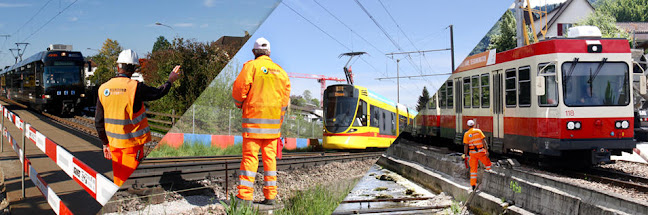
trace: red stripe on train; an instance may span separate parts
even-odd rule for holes
[[[511,117],[504,117],[504,134],[536,137],[540,137],[562,139],[581,139],[604,138],[626,138],[634,136],[633,125],[633,118],[628,117],[612,118],[533,118]],[[493,132],[493,116],[462,116],[462,125],[463,129],[467,129],[466,122],[471,119],[475,121],[478,128],[485,132]],[[439,117],[441,128],[455,129],[455,115],[444,115]],[[615,129],[615,121],[626,120],[629,122],[629,129]],[[571,121],[577,121],[581,123],[581,128],[576,130],[568,130],[566,124]],[[427,124],[435,124],[433,123],[424,123]],[[427,116],[427,118],[435,118]]]

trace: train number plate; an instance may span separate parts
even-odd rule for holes
[[[575,114],[574,110],[569,110],[565,111],[566,116],[575,116]]]

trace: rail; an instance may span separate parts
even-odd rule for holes
[[[120,189],[126,189],[130,187],[140,188],[161,185],[165,184],[180,183],[184,181],[194,181],[209,178],[216,178],[227,186],[231,177],[235,179],[240,167],[241,155],[236,156],[226,156],[200,157],[191,157],[183,158],[181,162],[178,162],[178,158],[168,158],[146,159],[130,177]],[[372,159],[378,158],[383,152],[369,152],[367,153],[306,153],[302,154],[296,153],[290,153],[284,154],[284,159],[277,160],[277,169],[282,170],[309,167],[311,166],[322,165],[331,162]],[[259,169],[263,169],[261,162]]]

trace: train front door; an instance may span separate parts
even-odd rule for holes
[[[461,78],[457,78],[455,79],[454,88],[454,96],[453,96],[455,100],[454,102],[455,108],[455,136],[454,140],[455,144],[463,144],[463,128],[462,111],[463,103],[462,82]]]
[[[493,151],[501,153],[504,153],[503,141],[504,135],[504,103],[503,70],[497,70],[492,72],[492,98],[493,102],[492,103],[493,129],[492,138],[488,142],[490,146],[489,148]]]

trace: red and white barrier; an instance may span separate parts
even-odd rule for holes
[[[65,204],[61,200],[58,196],[53,190],[43,179],[37,171],[33,168],[29,159],[22,160],[24,151],[19,147],[17,143],[6,130],[2,127],[2,133],[11,144],[15,152],[19,155],[21,163],[29,177],[35,185],[47,200],[48,203],[56,214],[63,215],[73,214]]]
[[[99,173],[83,162],[75,157],[67,150],[54,142],[38,131],[29,124],[25,122],[18,116],[0,104],[3,111],[3,116],[7,118],[13,124],[22,131],[24,123],[26,133],[25,131],[26,139],[30,140],[44,153],[50,158],[67,174],[80,185],[94,198],[102,205],[105,205],[117,191],[119,187],[106,177]]]
[[[638,155],[647,162],[648,162],[648,155],[644,154],[642,154],[640,150],[638,148],[634,148],[633,150],[635,154],[636,153]]]

